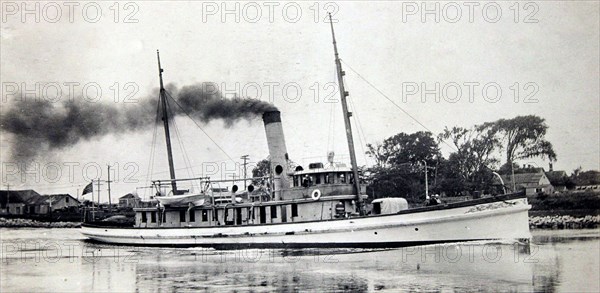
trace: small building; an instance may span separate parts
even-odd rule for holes
[[[68,194],[53,194],[49,195],[45,195],[43,196],[48,203],[50,207],[51,211],[53,211],[63,209],[67,209],[73,207],[78,207],[80,204],[79,200]]]
[[[0,213],[16,215],[37,214],[46,214],[50,212],[49,204],[46,198],[33,190],[0,190]]]
[[[119,198],[119,208],[132,208],[139,207],[139,202],[140,204],[141,199],[138,195],[130,193],[126,195]]]
[[[549,194],[554,192],[554,188],[551,183],[549,179],[543,171],[533,173],[528,173],[514,174],[514,184],[516,191],[521,190],[525,190],[526,195],[534,195],[538,193],[544,193]],[[513,187],[512,175],[501,175],[505,185],[505,186],[510,191]]]

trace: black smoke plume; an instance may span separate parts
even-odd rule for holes
[[[9,142],[11,158],[16,161],[27,162],[47,152],[63,149],[74,145],[81,141],[89,141],[110,134],[121,134],[125,132],[134,132],[152,128],[156,122],[159,92],[157,88],[151,97],[132,104],[109,104],[97,102],[90,102],[80,98],[56,102],[40,99],[19,100],[3,108],[0,114],[0,129],[4,135],[7,133],[11,136],[2,138]],[[268,111],[276,110],[275,106],[263,101],[246,98],[225,99],[214,83],[203,83],[179,88],[173,85],[167,86],[168,100],[171,117],[176,116],[189,115],[197,121],[204,123],[217,119],[223,120],[228,128],[241,119],[250,121]]]

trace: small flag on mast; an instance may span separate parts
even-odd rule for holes
[[[93,192],[93,181],[90,183],[83,189],[82,196]]]

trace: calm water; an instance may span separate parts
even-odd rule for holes
[[[0,228],[1,239],[0,292],[58,291],[62,292],[151,291],[165,292],[182,291],[379,291],[385,292],[410,291],[460,292],[471,291],[600,292],[600,230],[533,231],[534,237],[530,246],[507,243],[486,242],[465,244],[437,245],[398,249],[378,250],[334,249],[217,251],[203,248],[189,248],[183,249],[163,248],[124,247],[87,243],[76,229],[14,229]]]

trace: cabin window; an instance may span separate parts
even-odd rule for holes
[[[302,187],[308,187],[310,186],[309,179],[309,178],[306,174],[302,180]]]
[[[181,222],[186,222],[186,212],[184,211],[180,211],[179,216],[180,223]]]
[[[298,205],[295,203],[291,205],[291,211],[292,215],[290,216],[294,217],[297,217],[298,215]]]
[[[321,184],[321,174],[316,174],[316,184]]]
[[[156,223],[156,212],[152,211],[154,212],[151,212],[151,223]]]
[[[225,225],[233,225],[234,223],[234,209],[225,209],[225,215],[224,217]]]
[[[241,225],[242,223],[242,209],[240,208],[236,208],[236,225]]]
[[[270,208],[271,216],[272,220],[274,218],[277,218],[277,206],[271,206]]]
[[[346,183],[346,178],[345,174],[340,174],[340,183]]]
[[[143,223],[147,223],[147,216],[146,212],[141,212],[141,222]]]
[[[200,219],[204,222],[208,221],[208,211],[204,210],[202,212],[202,219]]]
[[[287,205],[282,205],[281,208],[281,216],[282,222],[287,222]]]
[[[260,216],[260,223],[262,224],[266,223],[266,208],[264,206],[260,206],[259,210]]]
[[[190,210],[189,213],[189,222],[194,222],[196,221],[195,216],[195,210]]]
[[[66,204],[67,203],[69,203],[69,199],[67,196],[65,199]]]

